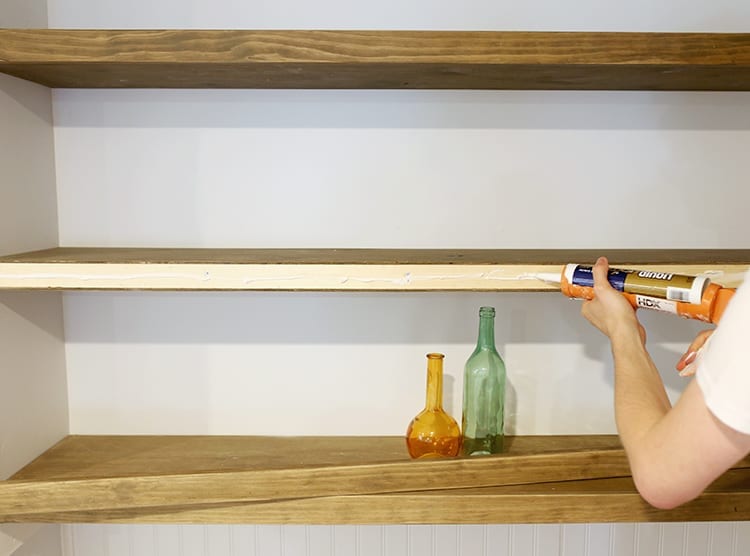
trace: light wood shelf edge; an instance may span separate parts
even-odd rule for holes
[[[709,274],[714,281],[730,287],[737,287],[750,264],[750,250],[497,250],[321,249],[215,249],[112,249],[61,248],[0,258],[0,290],[171,290],[342,291],[557,291],[556,287],[538,279],[537,273],[558,273],[566,262],[591,262],[599,254],[608,254],[613,265],[619,264],[644,269],[689,274]]]

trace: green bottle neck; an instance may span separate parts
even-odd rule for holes
[[[476,349],[479,350],[496,350],[495,344],[494,321],[494,316],[486,316],[482,315],[480,317],[478,337]]]

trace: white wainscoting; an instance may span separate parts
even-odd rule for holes
[[[507,525],[287,526],[258,525],[232,526],[69,525],[63,528],[65,556],[356,556],[551,556],[744,556],[750,552],[750,522],[712,523],[571,524],[563,525]]]

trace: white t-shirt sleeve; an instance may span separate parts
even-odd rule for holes
[[[696,378],[709,410],[722,422],[733,429],[746,434],[750,434],[750,270],[745,277],[745,282],[738,289],[722,317],[721,321],[697,363]]]

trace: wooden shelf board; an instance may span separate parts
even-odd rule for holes
[[[673,510],[659,510],[649,505],[639,496],[630,478],[571,481],[522,486],[396,494],[358,495],[286,500],[268,503],[209,506],[178,512],[156,510],[140,515],[119,511],[75,512],[43,516],[43,521],[56,522],[126,523],[305,524],[470,524],[642,522],[739,521],[750,519],[750,472],[746,469],[729,471],[696,500]]]
[[[121,290],[161,290],[366,291],[557,291],[555,287],[534,277],[538,272],[559,272],[567,262],[591,263],[601,254],[607,254],[612,265],[690,274],[709,273],[716,282],[735,287],[750,264],[750,250],[710,250],[706,249],[668,250],[600,249],[596,250],[398,249],[239,249],[57,248],[47,250],[0,257],[0,289]]]
[[[402,437],[296,437],[186,436],[69,436],[6,481],[0,482],[0,522],[277,523],[554,523],[565,522],[739,520],[750,518],[750,461],[744,460],[717,481],[699,499],[679,509],[667,512],[650,508],[634,490],[625,455],[615,435],[509,437],[507,453],[491,457],[432,460],[409,460]]]
[[[392,436],[303,436],[299,437],[174,435],[162,436],[138,435],[70,435],[13,475],[10,479],[27,481],[64,479],[68,480],[151,475],[170,475],[254,470],[259,471],[330,466],[409,462],[416,465],[420,463],[409,458],[404,438]],[[537,436],[506,436],[506,455],[515,456],[596,450],[620,450],[621,444],[615,435],[541,435]]]
[[[0,29],[0,71],[52,87],[99,88],[249,88],[476,89],[750,90],[750,34],[726,33],[523,32],[478,31],[210,30],[108,30]]]

